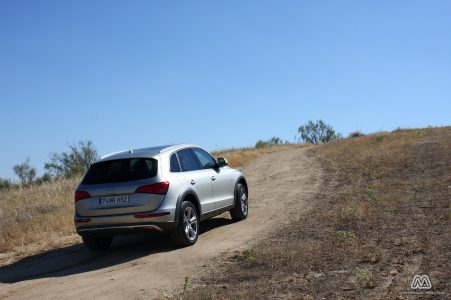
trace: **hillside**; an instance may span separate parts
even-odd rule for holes
[[[411,130],[403,130],[391,133],[384,133],[333,142],[310,149],[309,155],[321,161],[324,174],[321,191],[312,197],[311,208],[298,212],[298,217],[274,230],[264,241],[255,244],[247,250],[231,253],[212,271],[196,281],[187,298],[215,299],[246,298],[250,299],[283,298],[375,298],[379,299],[408,297],[406,293],[414,291],[409,287],[415,274],[427,274],[432,284],[431,297],[446,298],[451,291],[451,251],[449,223],[450,216],[451,158],[451,127]],[[279,180],[289,180],[280,176]]]
[[[13,190],[1,194],[2,214],[3,264],[0,268],[0,298],[23,299],[58,296],[67,299],[78,298],[81,293],[100,299],[123,298],[145,299],[154,298],[213,299],[321,298],[328,299],[343,298],[408,299],[408,293],[419,291],[409,288],[415,274],[428,275],[433,285],[427,297],[446,299],[451,291],[449,210],[451,179],[451,127],[396,131],[345,139],[313,147],[286,146],[263,149],[234,150],[215,154],[227,156],[233,166],[240,166],[248,181],[250,214],[246,221],[233,223],[227,213],[203,222],[198,243],[194,247],[174,248],[165,236],[151,234],[119,238],[107,253],[91,253],[82,246],[71,228],[72,192],[77,181],[63,181],[29,189]]]

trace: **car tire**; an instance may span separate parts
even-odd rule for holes
[[[235,194],[235,204],[234,208],[229,211],[231,216],[233,220],[238,221],[246,219],[248,215],[248,195],[246,187],[242,183],[238,183],[236,187]]]
[[[96,251],[102,251],[108,249],[112,243],[113,237],[95,237],[91,235],[83,235],[82,238],[84,245],[91,250]]]
[[[179,218],[176,229],[171,232],[171,238],[174,243],[178,246],[186,247],[195,244],[198,238],[199,232],[199,228],[200,220],[197,211],[195,207],[191,202],[187,201],[183,201],[181,205],[180,213]]]

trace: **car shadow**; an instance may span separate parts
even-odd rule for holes
[[[156,232],[147,233],[116,237],[112,245],[107,251],[101,252],[94,252],[89,250],[81,243],[75,245],[47,251],[43,253],[27,257],[9,265],[0,267],[0,283],[13,283],[35,279],[55,277],[60,277],[92,271],[132,261],[149,255],[179,250],[180,248],[173,245],[170,240],[169,235]],[[221,217],[217,217],[202,222],[200,235],[219,227],[230,225],[234,221]]]

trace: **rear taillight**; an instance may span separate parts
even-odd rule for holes
[[[77,201],[84,199],[92,197],[91,196],[88,192],[82,191],[77,191],[76,190],[74,198],[76,202]]]
[[[167,181],[158,183],[154,184],[146,185],[140,187],[135,190],[135,193],[140,193],[157,194],[164,195],[167,193],[169,186],[169,182]]]

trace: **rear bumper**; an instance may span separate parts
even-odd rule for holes
[[[80,235],[108,236],[124,235],[144,232],[153,231],[168,231],[173,229],[177,226],[175,222],[161,223],[149,222],[144,223],[126,224],[97,225],[91,226],[85,226],[77,228],[77,233]]]
[[[91,217],[82,217],[75,215],[74,219],[76,231],[80,235],[110,236],[127,234],[150,231],[166,231],[171,230],[176,227],[176,223],[174,220],[174,212],[155,212],[136,214]]]

